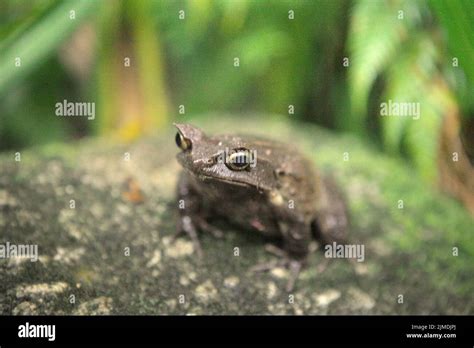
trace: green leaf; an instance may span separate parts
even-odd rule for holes
[[[364,122],[367,117],[367,104],[371,88],[377,77],[381,73],[397,59],[397,55],[402,49],[402,45],[409,39],[413,29],[420,22],[424,8],[422,2],[416,1],[396,0],[392,1],[359,1],[355,3],[351,22],[348,42],[350,55],[349,90],[352,108],[352,120],[350,128],[363,133],[365,126]],[[401,10],[403,18],[399,18]]]
[[[464,106],[470,109],[474,108],[474,63],[474,1],[470,0],[447,1],[441,0],[433,0],[428,2],[445,30],[446,38],[448,47],[452,56],[448,60],[452,68],[452,58],[456,57],[458,60],[459,67],[454,69],[460,69],[464,72],[464,76],[467,81],[461,80],[468,83],[457,83],[456,88],[462,102]],[[462,116],[473,115],[473,113],[465,112]]]
[[[98,2],[85,0],[68,1],[57,2],[52,8],[47,8],[26,28],[19,33],[16,31],[11,35],[15,35],[15,40],[8,36],[4,42],[0,43],[1,50],[0,57],[0,94],[4,93],[11,83],[25,78],[33,69],[50,56],[53,55],[57,48],[73,31],[83,20],[88,18],[89,14],[96,8]],[[75,19],[70,19],[70,11],[75,10]],[[18,57],[21,64],[18,68],[15,64]]]

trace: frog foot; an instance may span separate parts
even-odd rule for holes
[[[199,230],[208,233],[212,234],[215,238],[221,239],[224,237],[224,233],[219,229],[208,223],[205,218],[199,217],[194,220],[194,221],[197,225]]]
[[[207,232],[211,234],[217,238],[223,238],[224,234],[221,230],[211,225],[203,218],[198,217],[191,219],[191,217],[187,215],[180,217],[178,222],[176,232],[171,239],[173,244],[177,239],[179,237],[184,234],[187,234],[191,240],[193,244],[193,248],[197,254],[200,259],[203,255],[203,251],[198,237],[198,231],[202,231]]]
[[[266,245],[265,250],[279,257],[279,259],[271,262],[257,264],[250,269],[251,272],[264,272],[269,271],[275,268],[284,267],[288,269],[290,273],[289,278],[286,285],[286,292],[292,292],[293,290],[301,270],[304,264],[304,260],[298,260],[290,257],[287,252],[273,245]]]
[[[190,216],[185,215],[179,218],[176,228],[176,233],[172,236],[171,243],[174,243],[177,239],[179,237],[184,234],[187,234],[191,240],[194,250],[197,254],[199,258],[203,258],[203,253],[201,245],[198,236],[196,227],[193,221]]]

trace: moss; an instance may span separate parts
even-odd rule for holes
[[[307,269],[303,271],[295,292],[296,303],[290,304],[284,289],[285,279],[270,273],[256,276],[247,270],[256,263],[274,258],[263,251],[264,240],[252,234],[222,226],[228,232],[221,241],[207,235],[201,236],[206,259],[199,261],[193,253],[181,252],[167,242],[174,231],[174,186],[179,168],[175,161],[174,131],[170,125],[168,131],[132,144],[116,144],[102,140],[91,139],[70,145],[58,144],[22,152],[22,163],[14,162],[12,153],[1,154],[0,190],[4,190],[15,200],[7,200],[0,211],[1,239],[17,243],[38,243],[41,259],[37,263],[23,262],[16,264],[0,259],[0,308],[3,313],[91,313],[98,308],[104,313],[153,314],[287,313],[292,314],[411,313],[474,314],[473,294],[474,288],[473,273],[474,239],[470,235],[473,219],[457,202],[428,186],[401,160],[387,157],[351,135],[335,135],[311,125],[298,126],[275,117],[248,116],[236,122],[227,116],[211,115],[195,123],[210,132],[251,132],[273,136],[300,147],[323,172],[334,177],[340,184],[351,212],[350,242],[365,244],[366,258],[363,264],[355,265],[345,260],[331,260],[322,274],[317,267],[325,261],[320,251],[310,255]],[[65,282],[69,289],[63,293],[43,300],[16,298],[15,289],[19,286]],[[143,204],[127,201],[122,195],[129,177],[136,179],[145,197]],[[341,296],[323,307],[321,298],[336,290]],[[76,250],[81,248],[85,251],[72,259],[63,257],[60,250]],[[123,160],[124,152],[132,154],[130,163]],[[241,256],[233,256],[234,246],[240,247]],[[404,294],[405,303],[397,304],[398,294]],[[354,297],[364,299],[365,306],[358,306]],[[69,209],[70,198],[76,201],[76,209]],[[76,304],[70,304],[67,297],[76,295]],[[348,162],[342,159],[346,150],[351,158]],[[404,209],[398,209],[399,199],[404,200]],[[453,247],[459,248],[459,256],[453,256]],[[129,247],[130,255],[125,256],[124,249]],[[184,295],[185,303],[180,303],[180,295]]]

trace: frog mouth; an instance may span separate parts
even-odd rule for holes
[[[229,185],[245,187],[251,187],[251,185],[247,183],[239,181],[234,180],[230,180],[218,177],[211,176],[207,175],[200,175],[201,180],[205,181],[206,180],[215,180],[220,182],[229,184]]]
[[[232,180],[225,178],[209,174],[201,171],[202,172],[197,173],[188,168],[184,166],[183,166],[187,173],[188,173],[192,176],[203,182],[212,180],[217,181],[231,185],[238,186],[247,187],[251,187],[251,185],[245,182],[239,181],[234,178]]]
[[[196,166],[191,166],[186,158],[184,153],[179,153],[177,156],[177,160],[181,165],[183,169],[193,177],[199,180],[204,181],[208,181],[213,180],[217,181],[231,185],[245,187],[252,187],[252,185],[244,181],[240,180],[233,174],[232,179],[230,179],[217,175],[215,170],[211,169],[210,167],[213,163],[207,163],[203,161],[193,162],[194,165],[201,164],[199,169],[195,171]]]

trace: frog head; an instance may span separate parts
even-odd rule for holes
[[[226,183],[230,185],[238,185],[242,186],[253,187],[261,191],[268,191],[274,189],[277,183],[277,179],[275,175],[274,165],[270,159],[259,157],[259,150],[251,141],[247,141],[244,137],[229,135],[225,135],[207,136],[203,131],[196,127],[189,124],[174,124],[178,131],[175,137],[176,144],[181,150],[176,157],[183,168],[201,180],[215,180]]]

